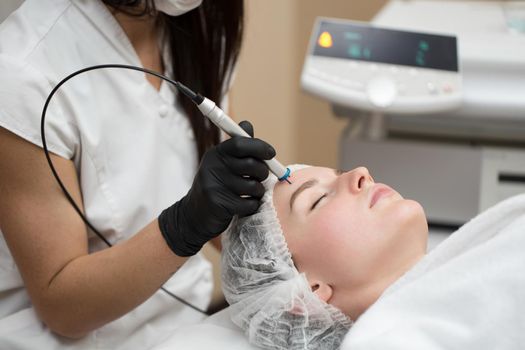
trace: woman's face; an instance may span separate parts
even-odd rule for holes
[[[384,184],[375,183],[366,168],[357,168],[343,174],[328,168],[311,167],[294,172],[291,178],[293,184],[279,183],[274,187],[274,204],[288,245],[298,270],[305,273],[314,291],[320,287],[324,292],[322,298],[339,308],[351,317],[356,318],[381,295],[384,290],[417,262],[426,252],[428,229],[423,209],[417,202],[405,199],[398,193]]]

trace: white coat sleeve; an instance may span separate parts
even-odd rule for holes
[[[20,62],[11,57],[4,55],[0,55],[0,75],[1,79],[0,90],[0,126],[42,148],[41,125],[41,116],[45,101],[54,86],[58,81],[52,84],[48,78],[25,62]],[[59,91],[53,99],[46,114],[45,133],[48,149],[52,152],[67,159],[72,159],[78,150],[79,144],[79,134],[72,117],[64,115],[60,106],[65,102],[65,95]]]

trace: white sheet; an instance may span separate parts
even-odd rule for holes
[[[431,252],[411,270],[387,290],[377,302],[359,318],[347,335],[342,346],[342,350],[440,349],[525,349],[525,195],[520,195],[499,204],[472,220]]]
[[[261,350],[249,344],[247,338],[240,329],[231,320],[229,312],[229,307],[209,317],[201,323],[196,325],[180,328],[161,344],[154,348],[154,350],[184,350],[188,349],[195,350]]]

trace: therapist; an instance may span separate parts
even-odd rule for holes
[[[203,244],[217,236],[227,227],[233,215],[248,215],[256,210],[264,190],[260,183],[269,172],[262,160],[275,156],[274,148],[259,139],[235,138],[221,143],[218,130],[204,119],[193,105],[160,80],[135,71],[110,69],[93,71],[79,76],[65,84],[51,104],[46,121],[46,137],[52,160],[63,182],[90,222],[113,246],[109,248],[87,228],[63,194],[52,175],[41,148],[40,117],[45,99],[55,85],[70,72],[95,64],[118,63],[140,66],[165,73],[216,101],[224,101],[238,54],[242,35],[243,0],[74,0],[28,0],[0,26],[0,282],[0,349],[146,349],[166,338],[177,327],[197,322],[205,317],[158,289],[162,286],[195,307],[206,309],[211,297],[212,286],[211,265],[198,253]]]

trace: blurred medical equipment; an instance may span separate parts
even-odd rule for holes
[[[509,30],[515,32],[516,34],[521,33],[525,33],[525,1],[509,1],[505,3],[504,2],[503,7],[506,20]]]
[[[251,344],[267,349],[285,350],[290,349],[337,349],[352,323],[341,311],[321,300],[312,290],[304,274],[298,271],[293,262],[273,204],[273,189],[278,179],[271,175],[263,182],[266,192],[257,213],[243,218],[235,217],[227,231],[222,235],[222,284],[225,297],[230,305],[228,309],[233,322],[244,331]],[[303,165],[293,165],[292,172],[307,167]]]
[[[458,66],[456,37],[415,32],[411,32],[388,29],[357,22],[323,18],[318,20],[309,56],[306,60],[302,83],[304,88],[339,105],[365,110],[381,109],[399,113],[425,113],[453,109],[461,104],[461,77]]]
[[[340,139],[340,168],[347,169],[366,164],[377,180],[390,184],[406,197],[418,200],[425,208],[431,232],[451,232],[481,211],[507,197],[525,191],[525,35],[517,33],[507,20],[509,1],[407,1],[393,0],[388,3],[370,24],[320,17],[314,28],[302,75],[302,86],[307,91],[328,100],[337,116],[349,118],[349,125]]]

